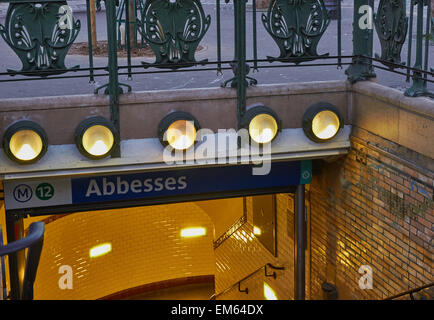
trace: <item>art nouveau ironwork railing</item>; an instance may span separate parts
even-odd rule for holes
[[[271,68],[331,66],[348,66],[345,71],[349,81],[354,82],[375,77],[375,68],[400,74],[412,81],[412,86],[404,93],[408,96],[433,95],[427,91],[427,83],[434,83],[434,74],[429,62],[429,43],[431,0],[380,0],[375,11],[373,0],[354,0],[353,45],[353,55],[342,55],[342,33],[341,0],[337,0],[336,54],[320,53],[318,47],[322,38],[328,33],[331,17],[324,0],[270,0],[268,9],[258,18],[256,0],[252,0],[251,13],[246,10],[246,0],[233,0],[234,31],[233,40],[234,59],[222,59],[222,38],[228,36],[222,32],[221,6],[229,6],[220,0],[215,0],[215,16],[206,13],[200,0],[104,0],[108,47],[106,67],[94,67],[90,7],[95,2],[87,0],[87,29],[89,66],[67,68],[64,62],[70,48],[81,31],[81,22],[76,20],[66,1],[54,0],[0,0],[0,3],[10,3],[6,17],[0,28],[1,39],[12,49],[22,63],[21,71],[14,65],[0,74],[0,82],[52,79],[87,78],[92,82],[97,77],[103,77],[108,82],[95,90],[96,95],[103,89],[110,97],[112,120],[117,128],[119,127],[118,104],[119,97],[125,90],[132,91],[131,85],[119,83],[119,76],[132,77],[139,74],[172,73],[196,71],[213,71],[219,73],[228,70],[233,73],[233,77],[221,85],[236,88],[238,99],[238,114],[239,120],[246,109],[246,88],[257,83],[249,71]],[[215,28],[216,59],[196,60],[196,50],[213,23]],[[153,63],[132,64],[131,48],[139,35],[143,45],[149,46],[156,58]],[[264,55],[260,56],[258,48],[258,28],[263,28],[279,50],[279,56]],[[127,53],[127,62],[118,64],[117,50],[120,45],[119,36],[123,37],[121,30],[125,33],[123,43]],[[374,55],[373,47],[375,29],[381,46],[381,53]],[[402,61],[401,55],[406,41],[408,41],[407,61]],[[411,8],[407,14],[407,3]],[[418,13],[414,19],[414,9]]]
[[[217,71],[222,72],[222,65],[229,64],[237,78],[248,78],[247,73],[250,68],[257,69],[264,67],[261,62],[284,62],[298,65],[318,59],[333,59],[338,66],[342,66],[342,59],[352,58],[353,65],[368,59],[367,63],[380,62],[390,70],[405,68],[408,79],[414,70],[413,81],[427,82],[432,74],[428,65],[428,53],[429,39],[425,37],[425,62],[422,62],[424,34],[423,25],[423,11],[425,7],[429,18],[431,7],[430,0],[411,0],[409,17],[407,17],[406,0],[380,1],[372,22],[367,14],[367,6],[373,8],[374,0],[355,0],[354,35],[354,55],[343,57],[341,47],[341,1],[336,0],[338,8],[337,55],[317,54],[317,47],[330,22],[330,13],[322,0],[271,0],[267,12],[261,15],[261,24],[257,22],[256,1],[252,1],[252,30],[246,30],[246,1],[234,0],[235,36],[233,61],[221,61],[221,0],[216,0],[217,61],[195,61],[195,51],[212,22],[211,16],[206,14],[199,0],[106,0],[107,13],[107,38],[113,37],[119,46],[122,35],[119,26],[123,24],[131,24],[129,10],[133,7],[134,31],[124,27],[123,31],[126,36],[137,38],[137,33],[141,35],[142,42],[150,46],[156,57],[155,62],[144,66],[166,69],[180,69],[200,65],[215,65]],[[80,71],[88,71],[92,81],[95,71],[110,71],[113,67],[110,63],[108,68],[94,68],[92,58],[91,31],[88,23],[89,49],[89,68],[65,67],[64,61],[70,47],[81,30],[81,23],[75,19],[66,1],[52,0],[0,0],[10,4],[4,24],[0,26],[0,33],[4,41],[11,47],[22,63],[22,70],[9,69],[1,73],[2,81],[9,81],[3,76],[23,75],[33,77],[45,77]],[[257,31],[260,27],[264,28],[280,50],[280,56],[258,58]],[[412,41],[409,41],[407,62],[401,61],[401,52],[409,33],[413,33],[414,6],[417,10],[416,61],[412,69]],[[354,66],[347,71],[350,81],[357,81],[372,76],[373,69],[363,76]],[[372,56],[372,38],[373,28],[374,24],[382,49],[381,55]],[[250,32],[253,36],[253,59],[247,62],[245,40]],[[143,66],[132,66],[130,58],[127,66],[118,66],[115,71],[120,74],[125,68],[132,77],[133,70]],[[248,67],[238,69],[234,64],[244,59]],[[430,19],[426,18],[425,35],[430,33]],[[90,20],[90,1],[86,0],[88,21]],[[408,95],[423,94],[418,90],[409,90]],[[129,48],[132,41],[125,41],[124,46]],[[235,87],[239,81],[227,81]],[[115,19],[110,18],[111,11],[115,12]],[[251,84],[257,83],[252,79]]]

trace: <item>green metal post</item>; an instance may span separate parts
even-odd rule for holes
[[[257,58],[258,60],[257,47],[257,17],[256,19],[257,11],[257,7],[256,0],[252,0],[252,12],[253,18],[252,16],[253,22],[253,56],[254,62],[253,69],[254,71],[258,71],[258,65]]]
[[[338,17],[337,26],[337,32],[338,44],[337,42],[338,50],[338,68],[341,69],[342,69],[342,57],[341,59],[342,53],[342,6],[341,1],[343,0],[338,0],[338,6],[337,19]]]
[[[354,10],[353,33],[353,55],[356,56],[353,60],[351,66],[344,72],[348,75],[348,80],[352,83],[359,81],[367,80],[376,76],[370,59],[373,55],[373,0],[354,0]]]
[[[238,50],[236,60],[237,58],[237,93],[238,119],[239,124],[246,109],[246,74],[247,76],[246,67],[247,69],[246,62],[246,0],[234,0],[236,5],[237,18],[236,21],[238,25],[237,30],[238,35],[235,41],[237,42]]]
[[[422,70],[423,66],[423,11],[425,4],[429,9],[428,1],[424,0],[413,0],[411,5],[417,5],[416,37],[416,54],[415,63],[413,68],[417,69]],[[427,91],[427,84],[423,77],[422,72],[414,71],[413,74],[413,83],[412,87],[405,91],[405,95],[410,97],[425,96],[434,96]],[[428,37],[429,21],[429,13],[427,10],[427,35]],[[425,59],[429,58],[428,57],[428,48],[426,48],[426,53]],[[425,70],[429,69],[428,68],[427,59],[425,65]],[[427,41],[426,46],[430,45]]]
[[[230,63],[234,74],[234,77],[221,84],[222,87],[226,87],[229,82],[232,88],[237,88],[238,100],[238,122],[240,122],[241,118],[245,111],[246,105],[246,87],[250,85],[257,85],[257,80],[251,77],[247,76],[250,71],[250,67],[246,62],[246,4],[247,0],[234,0],[234,63]]]
[[[86,14],[87,20],[88,40],[88,44],[89,64],[89,82],[91,83],[95,83],[94,79],[93,60],[93,55],[92,34],[91,26],[90,7],[90,1],[86,0],[86,9],[87,7]]]
[[[428,71],[429,62],[429,42],[430,30],[431,26],[430,24],[431,20],[430,15],[431,17],[431,0],[428,0],[426,4],[427,5],[426,16],[427,16],[426,21],[425,43],[425,56],[424,71]],[[426,87],[427,83],[427,78],[428,76],[425,72],[424,77],[424,84]]]
[[[306,259],[305,255],[306,241],[305,201],[305,184],[299,184],[296,189],[295,198],[296,209],[295,220],[295,237],[296,241],[294,247],[294,290],[294,294],[295,300],[305,300],[305,290],[306,282],[305,263]]]
[[[410,12],[409,27],[408,46],[407,62],[407,66],[410,66],[411,62],[412,52],[413,32],[413,27],[414,7],[414,0],[410,0]],[[407,73],[406,81],[409,82],[410,80],[410,71],[408,68]]]
[[[106,10],[107,28],[108,50],[108,62],[109,76],[108,93],[110,97],[110,108],[111,120],[115,127],[118,132],[120,132],[119,105],[119,96],[121,89],[119,85],[118,78],[117,50],[116,31],[116,19],[115,0],[106,0]],[[120,145],[119,143],[113,151],[111,155],[113,157],[120,157]]]
[[[20,251],[9,255],[9,268],[10,288],[11,288],[10,295],[11,300],[20,300],[22,292],[23,286],[25,263],[25,250]],[[7,243],[11,243],[20,239],[24,238],[24,229],[23,218],[16,215],[6,213],[6,225]]]
[[[128,81],[132,79],[131,58],[131,37],[130,33],[131,29],[131,24],[132,22],[135,26],[135,21],[131,22],[130,19],[130,0],[125,0],[125,17],[126,15],[125,22],[125,31],[126,37],[125,41],[126,41],[125,45],[127,52],[128,77]],[[137,46],[136,45],[136,40],[134,37],[134,42],[133,47]],[[135,1],[134,3],[134,8],[135,6]]]
[[[221,67],[222,69],[221,58],[221,11],[220,13],[221,8],[220,4],[220,0],[216,0],[216,18],[217,38],[217,62],[218,60],[217,67],[217,75],[222,74]]]

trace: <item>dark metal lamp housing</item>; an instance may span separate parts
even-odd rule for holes
[[[158,137],[162,145],[166,148],[169,144],[173,149],[180,150],[186,150],[190,148],[195,142],[197,133],[200,128],[199,123],[195,117],[190,114],[186,112],[180,111],[174,111],[165,116],[160,122],[158,128]]]
[[[78,125],[75,132],[75,143],[81,154],[90,159],[96,160],[104,158],[110,155],[116,145],[117,146],[120,142],[119,134],[112,123],[102,116],[94,116],[96,117],[87,118]]]
[[[3,137],[3,147],[6,154],[11,160],[21,164],[31,164],[36,162],[43,157],[47,150],[48,146],[48,141],[47,136],[43,128],[35,122],[28,120],[21,120],[8,127]]]
[[[314,142],[321,143],[329,141],[337,135],[340,129],[344,127],[344,121],[336,107],[328,102],[320,102],[315,104],[314,104],[308,108],[303,116],[302,127],[307,137]]]
[[[281,122],[279,118],[275,112],[270,108],[266,106],[261,104],[257,104],[249,107],[242,117],[240,124],[240,128],[244,128],[248,130],[251,141],[252,140],[259,144],[264,144],[272,142],[276,138],[277,134],[281,131]]]

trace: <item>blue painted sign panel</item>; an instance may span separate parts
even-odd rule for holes
[[[252,175],[252,165],[227,166],[208,168],[198,168],[129,174],[96,177],[76,178],[71,180],[72,194],[72,200],[73,204],[124,200],[186,195],[194,195],[206,193],[213,193],[282,187],[300,184],[301,172],[301,162],[277,162],[272,164],[268,175]]]
[[[5,183],[5,197],[6,209],[16,209],[64,205],[87,204],[131,200],[160,198],[164,197],[197,195],[233,192],[285,187],[311,183],[311,161],[289,161],[285,162],[273,162],[269,173],[265,175],[252,175],[252,165],[241,165],[195,168],[145,172],[130,174],[119,174],[74,178],[50,179],[38,181],[20,182],[11,182]]]

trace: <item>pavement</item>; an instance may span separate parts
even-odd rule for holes
[[[131,80],[124,76],[120,76],[119,81],[131,85],[134,91],[191,88],[218,87],[224,81],[233,77],[232,70],[225,70],[220,76],[214,71],[180,72],[175,73],[171,72],[134,75]],[[56,79],[43,79],[35,81],[24,81],[0,82],[0,98],[32,97],[37,96],[53,96],[77,94],[91,94],[95,88],[107,83],[107,77],[98,77],[94,83],[90,83],[88,78]],[[306,67],[301,64],[297,67],[284,67],[260,69],[256,72],[248,74],[257,80],[259,84],[264,84],[334,80],[346,80],[345,72],[346,66],[339,70],[336,66]],[[221,14],[222,60],[232,60],[234,52],[233,46],[234,30],[233,5],[222,2]],[[201,43],[204,49],[196,53],[196,60],[208,59],[212,61],[217,61],[216,24],[216,8],[214,4],[203,3],[205,13],[211,15],[211,26]],[[342,11],[342,55],[352,55],[352,50],[353,1],[349,0],[344,0]],[[279,49],[262,25],[261,16],[267,10],[258,10],[256,18],[258,25],[258,58],[263,59],[267,56],[279,56]],[[337,21],[333,19],[318,46],[318,54],[328,53],[332,56],[337,55]],[[8,69],[21,69],[21,63],[14,53],[0,37],[0,72],[4,72]],[[407,83],[404,76],[376,69],[378,83],[403,91],[412,85]],[[81,30],[75,42],[87,42],[87,29],[85,12],[75,9],[74,14],[75,19],[81,20]],[[247,20],[247,59],[253,59],[252,32],[252,12],[248,5]],[[97,12],[97,28],[98,40],[106,40],[106,24],[105,11]],[[88,56],[68,55],[66,59],[66,65],[70,67],[78,65],[83,68],[89,67]],[[103,67],[107,66],[107,57],[95,57],[93,65]],[[141,65],[141,61],[153,62],[153,59],[133,58],[132,65]],[[374,53],[380,53],[380,46],[376,33],[374,39]],[[434,65],[434,44],[429,47],[431,67]],[[0,80],[7,79],[21,79],[26,77],[16,76],[0,76]],[[407,43],[402,50],[402,60],[406,62],[407,48]],[[127,62],[125,58],[119,58],[118,66],[126,66]],[[331,61],[317,59],[316,63],[326,63]],[[434,93],[434,84],[428,84],[428,88]],[[76,72],[68,75],[87,74],[82,72]],[[136,71],[145,72],[144,68],[137,68]],[[0,17],[0,23],[4,24],[4,17]],[[154,71],[157,69],[146,69],[146,71]],[[268,62],[262,65],[271,66]],[[413,34],[413,49],[415,47]]]

